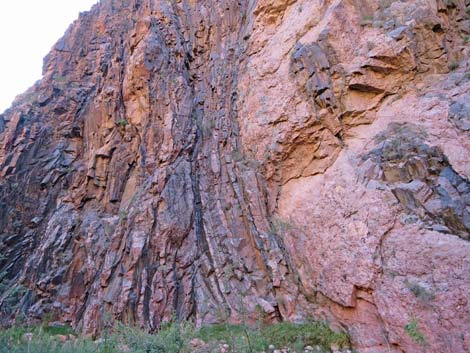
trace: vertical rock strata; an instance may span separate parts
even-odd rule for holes
[[[0,116],[0,217],[1,317],[5,323],[19,313],[33,320],[49,313],[87,333],[98,333],[105,319],[117,319],[153,330],[173,316],[203,324],[241,320],[301,321],[314,316],[347,330],[359,352],[466,352],[470,350],[470,138],[470,73],[470,3],[466,0],[363,1],[347,0],[177,0],[104,0],[79,17],[44,60],[44,78],[16,99],[12,107]],[[426,340],[418,343],[404,327],[414,322]]]

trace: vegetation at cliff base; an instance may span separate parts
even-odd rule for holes
[[[224,324],[204,327],[197,329],[189,322],[166,324],[157,334],[150,334],[136,328],[118,324],[111,330],[106,330],[102,337],[96,340],[77,336],[71,329],[64,327],[16,327],[0,331],[0,353],[177,353],[208,353],[215,352],[236,353],[267,352],[274,347],[292,352],[304,352],[307,346],[307,351],[314,352],[331,352],[330,347],[335,346],[344,348],[349,346],[349,339],[345,333],[333,331],[328,325],[318,322],[310,322],[302,324],[296,324],[284,322],[279,324],[255,326]]]
[[[404,326],[404,329],[413,341],[418,344],[422,345],[426,345],[426,338],[424,334],[422,333],[420,329],[416,318],[415,317],[411,317],[407,325]]]

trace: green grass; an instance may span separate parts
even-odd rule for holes
[[[256,328],[240,325],[235,325],[225,324],[203,327],[198,332],[196,336],[206,342],[224,342],[230,346],[234,352],[259,352],[268,350],[269,345],[273,345],[277,348],[288,348],[294,351],[302,351],[305,346],[319,346],[325,351],[329,351],[331,345],[335,344],[341,347],[349,347],[349,337],[343,332],[335,332],[326,324],[319,322],[311,322],[303,324],[297,324],[286,322],[276,324],[263,326]]]
[[[328,350],[333,343],[341,347],[345,347],[349,346],[349,339],[346,333],[333,331],[326,323],[314,322],[303,324],[296,324],[285,322],[279,324],[267,326],[261,331],[269,340],[270,344],[273,344],[278,347],[286,347],[295,348],[294,346],[299,340],[303,342],[304,346],[308,345],[313,346],[318,345]]]
[[[113,349],[109,352],[122,352],[123,350],[118,347],[128,347],[131,352],[142,353],[146,352],[165,353],[170,353],[189,352],[189,343],[195,336],[195,330],[192,324],[188,322],[178,323],[174,322],[163,326],[157,334],[149,334],[137,328],[127,326],[118,324],[114,333],[108,341]]]
[[[291,351],[302,352],[305,346],[319,346],[322,352],[329,352],[332,343],[342,348],[349,347],[349,337],[343,332],[336,332],[324,323],[311,321],[303,324],[297,324],[285,322],[271,325],[260,325],[254,326],[223,324],[208,326],[197,329],[189,322],[165,324],[158,333],[151,334],[139,329],[120,324],[116,324],[112,331],[106,331],[98,341],[79,337],[65,342],[60,341],[66,336],[73,334],[73,329],[65,327],[16,327],[0,331],[0,353],[127,353],[188,353],[193,351],[199,352],[191,348],[190,341],[196,338],[206,343],[201,352],[218,352],[221,344],[228,344],[230,353],[243,353],[267,351],[270,344],[279,349],[288,347]]]
[[[82,339],[77,339],[66,342],[61,342],[58,335],[49,330],[45,330],[40,327],[33,328],[19,327],[0,331],[0,353],[87,353],[96,353],[101,352],[98,345],[90,340]],[[27,338],[28,334],[30,334],[30,338]]]
[[[53,336],[56,335],[67,335],[71,334],[75,335],[76,334],[74,330],[70,327],[66,326],[43,326],[42,329],[45,334]]]
[[[223,342],[229,345],[233,352],[239,351],[243,352],[262,351],[266,344],[265,338],[260,335],[258,330],[253,330],[246,326],[242,325],[221,324],[201,328],[198,333],[197,331],[196,337],[207,343],[215,349],[217,342]]]

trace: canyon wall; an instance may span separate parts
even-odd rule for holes
[[[348,332],[354,347],[361,353],[470,352],[470,0],[378,0],[103,0],[73,23],[44,60],[44,78],[17,99],[0,117],[0,241],[1,317],[4,324],[21,316],[33,321],[49,315],[86,333],[98,333],[106,320],[115,319],[153,330],[174,316],[201,324],[263,320],[270,322],[318,318]]]

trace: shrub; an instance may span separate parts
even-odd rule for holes
[[[333,331],[327,324],[319,322],[313,321],[302,324],[298,324],[286,322],[270,325],[264,325],[258,328],[249,327],[245,325],[235,325],[227,324],[215,325],[201,328],[198,333],[198,337],[206,342],[227,342],[234,352],[253,352],[266,351],[271,344],[278,348],[288,348],[295,351],[300,351],[306,346],[321,346],[324,350],[329,350],[330,346],[334,344],[344,348],[349,346],[349,339],[346,333]]]
[[[63,83],[67,82],[67,77],[59,74],[55,74],[53,77],[53,80],[58,83]]]
[[[205,342],[209,343],[224,342],[229,345],[234,352],[251,352],[255,350],[261,351],[266,349],[267,343],[261,335],[260,335],[258,330],[251,330],[245,325],[223,324],[202,327],[197,334],[197,337]]]
[[[371,15],[366,15],[361,18],[360,25],[364,27],[365,26],[371,25],[373,22],[373,16]]]
[[[410,317],[409,322],[409,323],[404,326],[404,329],[410,337],[414,342],[420,345],[426,345],[426,340],[425,336],[421,331],[419,328],[417,320],[415,317]]]
[[[275,217],[271,220],[270,228],[270,232],[278,235],[283,236],[285,233],[294,229],[294,226],[290,223],[279,218]]]
[[[137,328],[118,324],[115,332],[113,336],[113,341],[116,342],[118,347],[123,346],[127,346],[134,352],[174,353],[182,352],[186,351],[190,341],[194,336],[194,326],[188,322],[179,322],[173,321],[162,326],[160,330],[155,334],[149,334]]]
[[[419,299],[424,302],[427,303],[435,299],[435,295],[433,291],[428,289],[416,282],[412,281],[406,281],[405,284],[408,289]]]
[[[129,124],[127,120],[125,119],[121,119],[117,121],[116,124],[121,127],[124,127],[128,125]]]
[[[346,348],[349,344],[349,339],[346,333],[333,331],[327,324],[321,322],[313,321],[305,324],[296,324],[288,322],[284,322],[274,325],[266,326],[262,331],[263,336],[266,337],[269,342],[277,347],[288,347],[292,349],[299,345],[299,341],[305,346],[309,345],[312,346],[318,345],[328,350],[332,344],[338,345],[339,347]]]
[[[82,339],[78,339],[66,342],[61,342],[56,336],[46,332],[41,328],[16,327],[6,330],[0,331],[0,353],[78,353],[96,353],[97,345],[90,340]]]
[[[234,325],[229,323],[203,327],[196,331],[192,323],[185,321],[181,322],[173,321],[162,326],[156,334],[150,334],[138,328],[116,324],[112,330],[103,332],[103,337],[96,341],[79,337],[62,343],[57,331],[46,330],[42,327],[18,327],[0,331],[0,353],[97,353],[191,353],[190,341],[195,338],[199,338],[207,344],[202,350],[207,353],[219,351],[220,344],[228,344],[230,353],[243,353],[267,351],[270,344],[279,349],[288,348],[292,351],[301,352],[307,345],[320,346],[323,351],[329,351],[332,344],[345,348],[349,346],[348,336],[343,332],[336,332],[324,323],[314,321],[302,324],[297,324],[285,322],[271,325],[253,327],[244,324]]]

